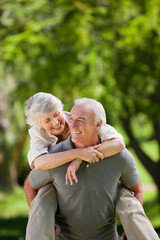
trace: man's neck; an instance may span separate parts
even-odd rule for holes
[[[100,144],[100,141],[98,137],[97,140],[96,138],[93,142],[93,140],[87,143],[88,144],[78,143],[71,143],[73,144],[75,148],[82,148],[96,145]]]

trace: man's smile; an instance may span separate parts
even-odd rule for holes
[[[74,131],[73,130],[72,134],[80,134],[82,132]]]

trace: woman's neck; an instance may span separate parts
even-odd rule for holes
[[[58,143],[63,141],[67,139],[69,137],[70,133],[69,127],[67,123],[66,122],[65,127],[63,133],[61,135],[57,136],[58,140]]]

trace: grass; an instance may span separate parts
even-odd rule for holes
[[[25,232],[27,221],[28,211],[28,207],[23,189],[19,187],[16,187],[14,191],[10,193],[0,193],[0,240],[24,240],[25,238]]]
[[[25,231],[27,223],[28,215],[28,207],[23,189],[19,187],[16,187],[14,191],[11,193],[0,193],[0,240],[24,240],[25,238]],[[152,192],[145,192],[144,195],[144,208],[146,213],[148,217],[152,223],[159,236],[160,236],[160,205],[158,202],[157,198],[158,194],[156,190]],[[123,231],[122,227],[118,224],[118,229],[119,235]]]
[[[18,217],[6,218],[0,218],[0,240],[24,240],[25,238],[25,232],[27,221],[27,217],[23,217],[19,216]]]
[[[25,196],[24,191],[22,188],[18,187],[16,187],[12,193],[0,193],[0,217],[7,218],[5,219],[19,216],[26,217],[28,214],[28,207]]]

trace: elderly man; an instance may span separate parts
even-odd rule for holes
[[[118,187],[118,183],[119,181],[133,192],[135,197],[142,203],[142,190],[137,169],[136,169],[133,157],[126,149],[113,156],[106,158],[101,161],[89,165],[83,162],[77,172],[78,183],[73,185],[66,185],[65,179],[64,177],[69,163],[67,163],[55,169],[42,171],[32,170],[29,177],[30,182],[35,189],[37,189],[52,181],[56,189],[59,206],[56,216],[56,221],[61,227],[61,232],[57,239],[60,240],[66,239],[67,240],[117,240],[118,236],[116,228],[115,217],[115,205],[117,197]],[[69,149],[91,146],[99,143],[98,132],[102,124],[103,124],[101,116],[105,114],[104,110],[101,104],[92,99],[81,98],[77,100],[71,111],[69,124],[71,135],[67,140],[57,145],[51,152],[65,151]],[[46,208],[52,210],[52,201],[48,202]],[[151,238],[155,240],[159,238]],[[52,237],[47,239],[53,239]]]

